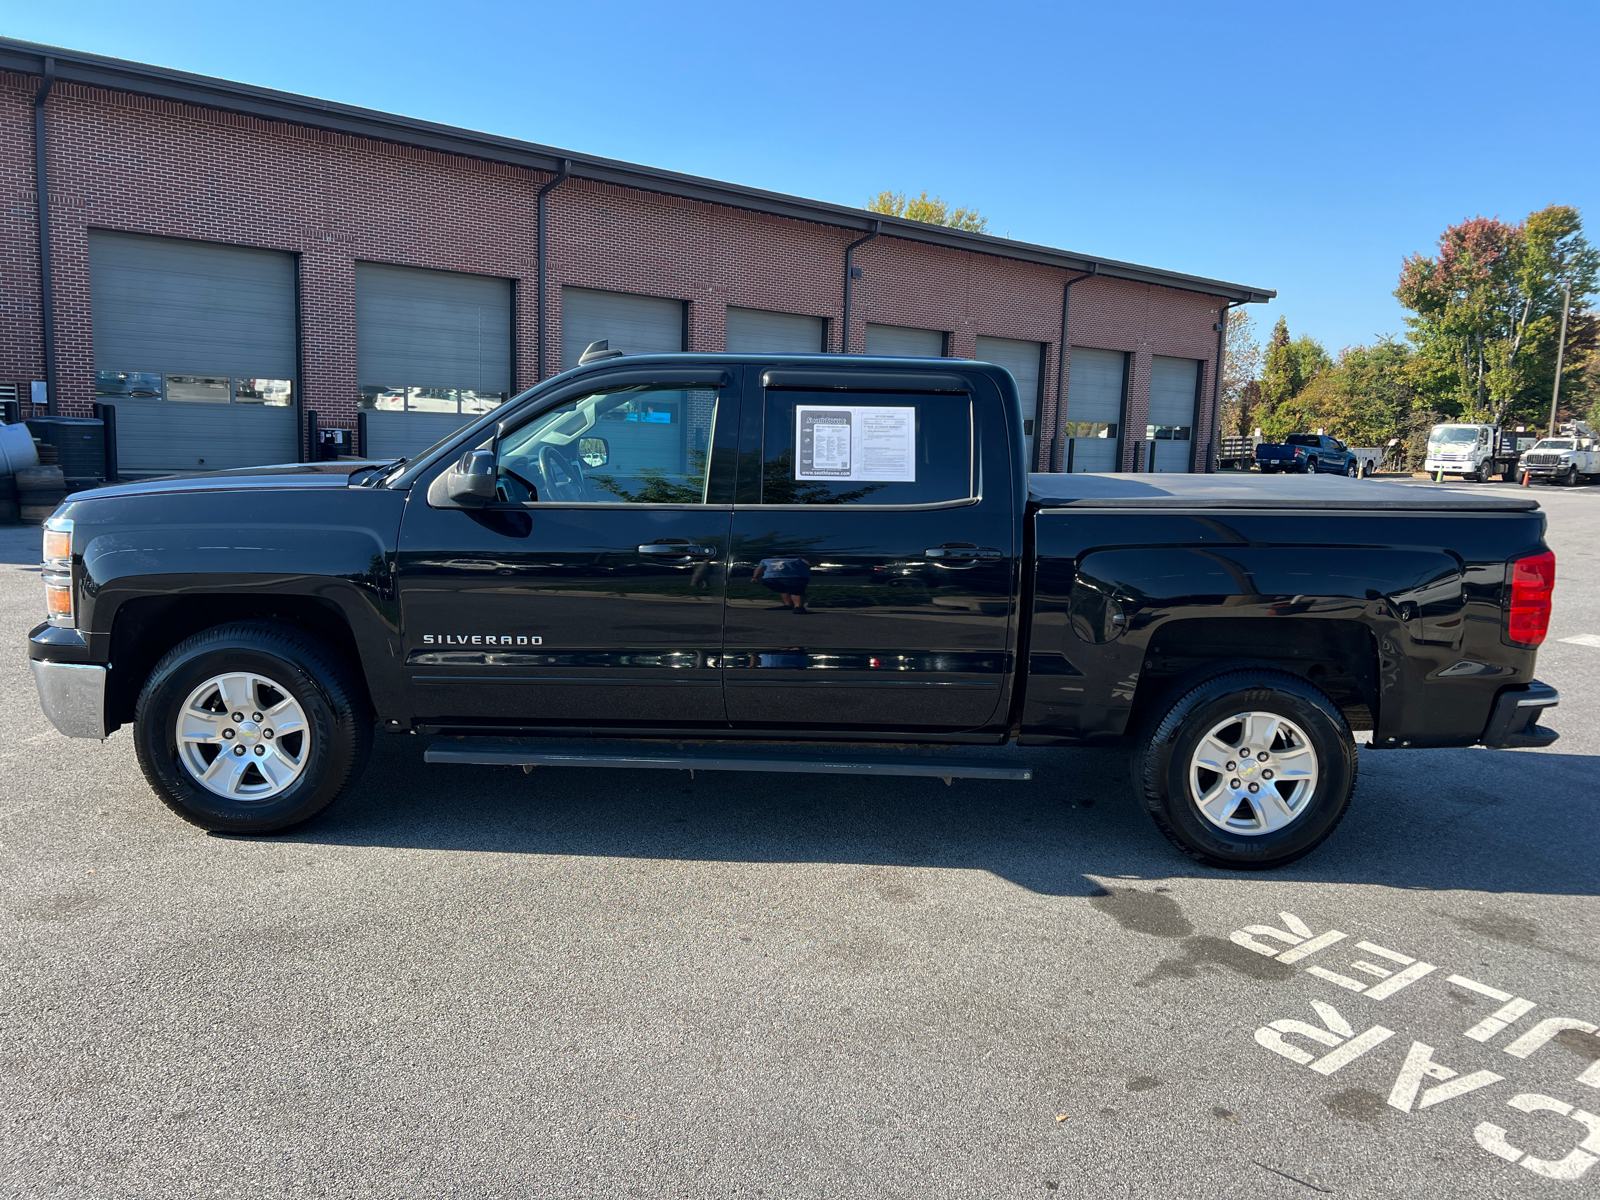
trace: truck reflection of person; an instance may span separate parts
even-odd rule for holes
[[[751,575],[751,583],[759,581],[770,590],[779,595],[782,607],[797,613],[806,613],[805,600],[812,565],[804,558],[797,556],[775,556],[761,560]]]

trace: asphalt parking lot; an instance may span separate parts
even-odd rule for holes
[[[1110,751],[1037,751],[1033,784],[763,776],[425,766],[422,738],[384,738],[356,792],[311,826],[270,840],[211,837],[177,820],[145,788],[126,730],[102,744],[61,739],[39,713],[22,643],[40,608],[37,529],[0,531],[0,885],[0,1197],[949,1197],[1498,1197],[1595,1195],[1599,1141],[1600,1057],[1600,1007],[1600,488],[1539,489],[1559,563],[1555,615],[1539,674],[1561,690],[1560,741],[1544,751],[1363,752],[1356,804],[1332,842],[1288,869],[1257,876],[1200,869],[1169,847],[1132,802],[1123,757]],[[1352,961],[1389,968],[1390,996],[1348,990]],[[1506,1053],[1549,1017],[1571,1020],[1524,1057]],[[1582,1114],[1512,1107],[1524,1095],[1543,1095]],[[1502,1155],[1481,1145],[1485,1123],[1504,1128]]]

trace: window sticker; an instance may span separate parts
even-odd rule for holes
[[[916,482],[915,407],[840,406],[799,406],[796,410],[796,454],[795,476],[796,480],[820,480],[829,479],[880,482]]]

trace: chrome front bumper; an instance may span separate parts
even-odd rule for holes
[[[106,735],[104,716],[107,666],[61,663],[33,659],[31,664],[43,712],[60,733],[69,737],[103,740]]]

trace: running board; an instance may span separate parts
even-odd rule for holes
[[[425,762],[434,763],[535,767],[543,766],[705,771],[737,771],[834,774],[862,776],[901,776],[1026,781],[1033,779],[1031,766],[988,765],[982,759],[937,759],[919,756],[850,758],[826,754],[810,757],[770,754],[683,751],[658,753],[626,753],[562,749],[541,750],[518,744],[490,743],[439,743],[426,749]]]

